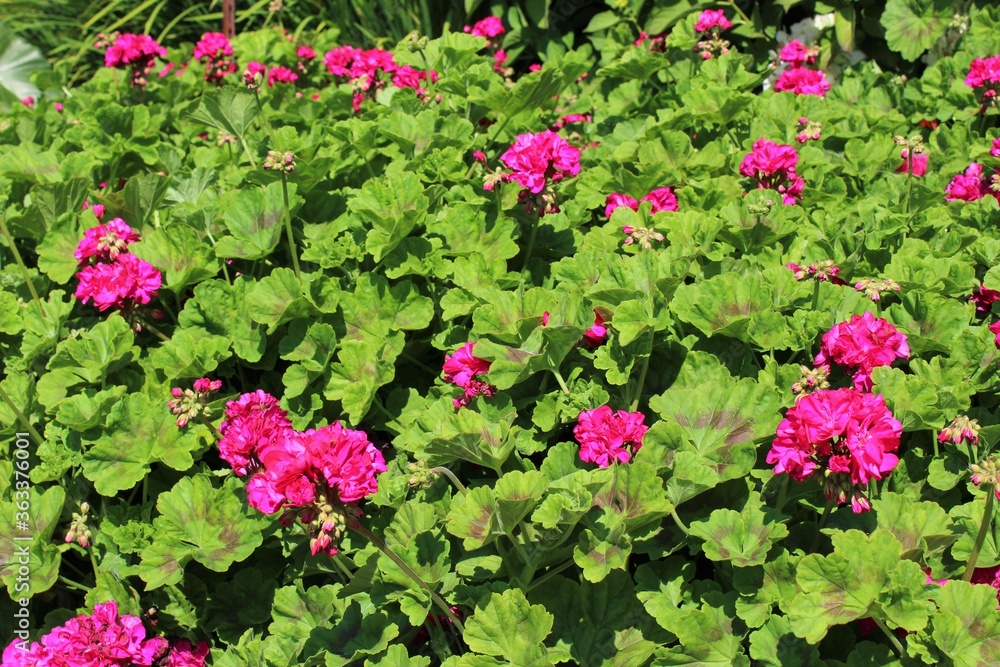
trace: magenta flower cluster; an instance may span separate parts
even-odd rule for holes
[[[235,53],[229,39],[221,32],[206,32],[194,47],[193,58],[206,64],[205,80],[213,82],[220,86],[224,77],[237,71],[237,63],[232,57]]]
[[[375,94],[389,83],[398,88],[413,88],[418,96],[425,99],[427,92],[423,85],[429,78],[432,82],[437,80],[438,76],[433,70],[429,72],[418,70],[410,66],[396,64],[392,53],[378,48],[366,50],[346,45],[328,51],[324,58],[324,64],[331,75],[351,82],[354,87],[353,107],[356,112],[360,110],[362,102],[367,98],[374,98]]]
[[[899,445],[902,426],[889,411],[882,396],[861,392],[852,388],[817,391],[801,397],[788,411],[779,426],[766,462],[775,466],[775,474],[787,474],[800,483],[817,472],[825,477],[825,495],[842,505],[850,499],[853,511],[859,513],[871,509],[864,488],[870,480],[884,478],[899,462],[895,453]]]
[[[792,92],[797,95],[815,95],[824,97],[831,87],[822,70],[812,69],[806,66],[815,63],[818,53],[817,49],[808,49],[796,38],[784,46],[779,55],[780,60],[789,66],[782,72],[774,86],[774,90],[779,92],[786,91]]]
[[[130,84],[139,87],[146,86],[148,78],[157,58],[166,58],[167,50],[161,46],[151,36],[126,33],[117,36],[108,47],[105,53],[105,66],[109,68],[130,68]]]
[[[547,130],[539,133],[526,133],[517,136],[513,145],[501,155],[500,159],[509,170],[500,180],[517,182],[523,189],[519,194],[519,199],[529,214],[534,210],[541,216],[547,213],[554,213],[560,211],[550,186],[564,178],[577,175],[580,170],[580,150],[552,131]],[[488,181],[484,187],[488,190],[492,190],[494,182]]]
[[[909,349],[906,336],[884,319],[875,317],[871,312],[867,311],[860,315],[853,315],[849,321],[838,323],[822,336],[820,353],[815,357],[814,364],[818,367],[828,366],[831,361],[853,371],[853,383],[858,390],[870,391],[872,387],[871,372],[875,367],[891,365],[896,359],[908,359]]]
[[[488,371],[490,366],[489,362],[474,355],[475,342],[468,342],[450,355],[447,355],[443,365],[444,381],[454,384],[463,390],[463,395],[452,400],[456,408],[465,407],[475,397],[481,395],[489,397],[493,396],[496,388],[479,378]]]
[[[74,253],[79,265],[85,267],[75,275],[79,281],[74,295],[84,303],[91,302],[102,312],[112,308],[128,312],[137,306],[147,304],[157,293],[163,281],[160,271],[147,262],[128,252],[128,246],[140,239],[140,235],[119,217],[87,230]]]
[[[773,142],[761,137],[753,144],[752,151],[744,157],[739,169],[739,174],[756,180],[758,189],[771,189],[781,193],[783,203],[787,205],[796,204],[801,198],[806,181],[796,173],[798,154],[794,147]]]
[[[616,462],[628,463],[632,457],[642,446],[642,440],[648,428],[644,423],[644,414],[622,410],[615,411],[607,405],[598,408],[581,412],[573,433],[580,446],[580,457],[582,461],[596,464],[604,469]]]
[[[96,605],[92,614],[77,616],[56,627],[26,648],[16,639],[3,650],[2,667],[203,667],[210,648],[204,641],[193,646],[187,639],[171,642],[162,637],[150,636],[140,617],[119,613],[117,603],[112,601]]]
[[[653,190],[645,195],[639,200],[625,194],[613,193],[608,196],[605,203],[605,216],[609,218],[618,207],[625,206],[637,212],[641,201],[648,201],[652,204],[651,213],[654,214],[663,211],[678,211],[678,201],[676,195],[670,187],[662,187]]]
[[[363,431],[344,428],[339,421],[321,428],[298,432],[275,398],[260,389],[227,403],[225,417],[220,427],[219,453],[239,477],[250,476],[247,486],[248,504],[269,516],[283,510],[280,521],[286,527],[298,520],[305,526],[310,538],[310,553],[336,555],[338,539],[359,511],[353,505],[377,491],[377,475],[386,470],[385,459]]]

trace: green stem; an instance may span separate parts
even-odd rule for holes
[[[898,639],[888,628],[884,623],[884,622],[877,618],[873,618],[874,621],[890,641],[897,654],[901,657],[905,656],[905,651]]]
[[[8,241],[16,261],[22,273],[29,291],[32,297],[38,305],[43,318],[48,318],[40,298],[31,280],[30,275],[21,255],[17,249],[15,241],[6,224],[4,216],[0,214],[0,230]]]
[[[17,406],[15,405],[1,385],[0,386],[0,397],[11,409],[17,418],[24,426],[29,433],[35,440],[39,446],[43,441],[42,436],[37,432]]]
[[[813,541],[810,549],[810,553],[815,553],[818,549],[822,533],[821,532],[825,526],[834,505],[834,498],[829,498],[819,521]]]
[[[930,436],[932,441],[932,445],[934,457],[938,457],[939,453],[939,445],[938,440],[934,432],[935,431],[929,431]]]
[[[164,342],[169,342],[169,338],[147,320],[143,320],[142,325],[146,328],[153,333]]]
[[[527,587],[528,591],[536,587],[575,564],[574,559],[570,558],[569,560],[556,567],[550,569],[537,579],[531,582]]]
[[[239,136],[239,140],[251,164],[251,166],[255,171],[256,167],[256,162],[250,149],[246,142],[245,138],[243,136]]]
[[[966,569],[963,575],[963,581],[967,582],[971,581],[978,559],[980,552],[985,541],[986,536],[992,521],[994,509],[994,490],[992,484],[987,484],[982,487],[986,492],[987,495],[985,508],[979,531],[974,545],[969,557]]]
[[[820,281],[814,279],[814,282],[812,308],[814,311],[818,310],[819,303],[820,289]]]
[[[654,337],[653,332],[650,332],[650,340],[646,355],[643,362],[633,398],[630,405],[630,412],[635,412],[638,408],[648,369],[654,342]]]
[[[287,183],[287,177],[286,172],[282,171],[281,176],[282,190],[284,210],[285,226],[289,251],[291,255],[294,272],[297,278],[301,278],[296,244],[294,238],[291,220],[291,216]]]
[[[532,218],[532,225],[524,258],[521,268],[522,272],[529,268],[529,261],[530,261],[535,243],[537,232],[539,225],[539,216],[535,215]]]
[[[690,534],[689,530],[680,518],[676,511],[676,508],[671,508],[671,515],[675,523],[679,529],[683,532],[685,536],[689,536]]]
[[[339,554],[332,556],[332,560],[337,568],[344,574],[348,584],[353,580],[353,574],[343,563],[340,558]]]
[[[558,370],[553,370],[552,372],[555,377],[557,382],[564,393],[569,394],[571,393],[565,381],[561,375]]]
[[[432,473],[440,473],[447,477],[456,488],[464,495],[467,493],[467,488],[462,484],[454,473],[448,468],[442,466],[433,468],[429,471]]]
[[[464,636],[464,626],[461,621],[452,611],[447,603],[435,592],[433,588],[421,579],[419,575],[415,572],[380,539],[364,527],[359,525],[351,528],[356,532],[367,539],[388,557],[409,577],[422,588],[428,592],[432,599],[460,631]]]
[[[91,588],[73,581],[61,575],[57,577],[59,581],[70,588],[86,593],[90,593],[93,589]]]
[[[904,214],[909,214],[913,179],[912,148],[908,150],[906,162],[907,166],[907,187],[906,204],[904,210]]]
[[[780,513],[787,499],[787,493],[789,485],[789,475],[785,474],[784,473],[779,492],[776,505],[776,511]]]

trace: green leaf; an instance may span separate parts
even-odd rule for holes
[[[397,333],[381,340],[368,338],[361,340],[346,340],[342,342],[337,362],[329,367],[330,375],[323,395],[328,399],[340,401],[351,422],[358,423],[369,410],[379,388],[393,380],[395,376],[395,361],[404,348],[405,343],[403,333]]]
[[[164,372],[168,379],[194,379],[206,376],[218,368],[220,363],[231,356],[229,340],[223,336],[214,335],[197,328],[174,330],[172,337],[150,353],[150,361],[155,368]]]
[[[504,475],[497,481],[495,489],[483,486],[473,488],[468,493],[455,498],[448,513],[447,528],[450,533],[463,539],[463,546],[468,550],[474,550],[490,543],[498,537],[513,531],[517,525],[538,503],[548,484],[547,478],[541,473],[534,471],[526,472],[514,471]]]
[[[707,667],[740,666],[749,667],[749,661],[744,654],[741,638],[734,630],[732,618],[721,608],[705,604],[702,608],[690,610],[682,615],[674,631],[680,641],[680,646],[672,648],[658,656],[653,663],[654,667],[680,665],[697,665]]]
[[[974,586],[963,581],[951,581],[934,595],[938,610],[933,619],[933,638],[935,646],[957,666],[974,667],[995,663],[1000,652],[1000,615],[996,611],[997,602],[996,591],[991,587],[980,585]]]
[[[83,454],[83,475],[93,482],[98,493],[105,496],[113,496],[120,491],[130,489],[148,474],[152,461],[161,461],[175,470],[188,470],[193,464],[192,452],[200,446],[200,439],[194,428],[179,429],[175,423],[175,418],[164,405],[154,404],[143,394],[132,394],[111,409],[101,436]]]
[[[194,288],[194,296],[186,301],[178,319],[179,324],[183,329],[196,328],[202,329],[215,336],[222,336],[228,339],[235,354],[243,360],[255,363],[261,359],[266,345],[265,328],[251,318],[252,307],[248,297],[256,284],[239,276],[231,284],[222,280],[210,280],[201,283]]]
[[[913,630],[919,630],[926,624],[928,613],[926,600],[922,600],[924,575],[918,563],[900,560],[902,546],[889,531],[878,529],[869,536],[857,530],[851,530],[833,535],[834,552],[826,556],[811,553],[800,560],[797,567],[796,581],[800,591],[787,605],[788,616],[795,634],[814,644],[824,637],[830,627],[873,615]]]
[[[0,579],[6,586],[11,600],[30,598],[51,588],[56,584],[61,562],[61,552],[51,539],[61,515],[65,500],[65,490],[59,486],[54,486],[41,493],[21,476],[23,471],[18,470],[10,477],[13,487],[10,502],[0,500]]]
[[[768,552],[775,541],[782,539],[788,535],[788,530],[783,524],[773,521],[766,521],[766,513],[762,510],[764,504],[759,493],[751,490],[750,496],[742,512],[726,509],[714,510],[707,521],[691,522],[690,527],[690,534],[705,540],[703,547],[706,557],[714,561],[730,561],[736,568],[764,564]]]
[[[720,335],[738,338],[745,341],[750,340],[747,331],[752,315],[766,309],[771,299],[766,284],[756,275],[741,275],[731,272],[726,272],[702,282],[678,287],[670,307],[680,320],[692,324],[707,336]]]
[[[668,449],[691,452],[709,460],[722,482],[748,474],[756,459],[755,440],[772,435],[780,419],[779,412],[780,402],[775,389],[750,378],[734,379],[716,362],[712,362],[721,372],[712,377],[706,377],[696,365],[696,356],[689,354],[684,367],[693,369],[690,376],[684,369],[674,386],[662,394],[651,398],[648,404],[668,422],[681,428],[663,432]]]
[[[397,624],[389,622],[388,614],[376,609],[366,598],[364,612],[359,600],[355,599],[350,602],[338,624],[332,628],[320,628],[314,631],[306,649],[308,654],[313,646],[327,647],[330,652],[325,657],[327,667],[343,667],[365,656],[376,655],[387,649],[390,643],[399,633]]]
[[[554,639],[557,647],[568,653],[567,658],[582,667],[639,667],[647,662],[657,644],[644,638],[642,626],[652,624],[635,595],[631,579],[625,572],[615,571],[599,584],[574,583],[564,577],[557,577],[529,591],[532,600],[541,603],[555,618],[550,644]]]
[[[949,545],[958,538],[953,531],[950,519],[942,507],[936,503],[928,501],[915,502],[910,498],[893,492],[883,492],[879,498],[872,501],[879,527],[892,533],[902,545],[902,558],[923,562],[927,562],[936,557]]]
[[[477,608],[471,618],[466,621],[463,638],[471,650],[484,655],[500,657],[519,667],[543,667],[552,664],[542,643],[552,630],[554,617],[541,605],[531,605],[520,590],[513,589],[500,593],[493,593],[484,606]]]
[[[418,177],[410,172],[405,172],[391,179],[368,179],[347,204],[351,211],[369,225],[366,243],[367,250],[378,263],[418,226],[426,219],[429,202]]]
[[[258,112],[258,104],[254,94],[241,86],[227,86],[206,93],[182,113],[182,117],[213,127],[228,134],[243,137]]]
[[[81,383],[90,384],[101,384],[111,373],[128,364],[139,354],[139,348],[133,345],[134,337],[131,327],[120,315],[112,315],[107,320],[100,322],[76,338],[61,342],[46,367],[51,371],[39,379],[38,390],[41,403],[53,409],[66,397],[68,388]]]
[[[268,325],[270,332],[281,324],[300,318],[313,316],[320,312],[332,312],[336,306],[339,290],[334,282],[319,274],[304,274],[301,278],[296,276],[293,270],[285,267],[279,267],[266,277],[260,280],[247,295],[247,302],[250,308],[250,316],[254,321]]]
[[[311,587],[304,590],[302,581],[298,580],[292,585],[280,588],[275,592],[271,614],[273,620],[268,628],[268,632],[294,642],[294,656],[298,657],[313,629],[327,626],[329,622],[339,612],[335,600],[341,588],[339,584]]]
[[[29,96],[38,98],[40,94],[38,87],[31,81],[31,74],[50,68],[48,63],[41,51],[16,35],[16,33],[4,24],[0,22],[0,102],[5,106],[19,104],[22,99]]]
[[[183,565],[192,558],[214,572],[226,572],[234,562],[245,560],[263,541],[261,530],[270,520],[246,506],[242,492],[243,482],[230,476],[221,488],[214,488],[209,477],[203,474],[181,478],[169,492],[160,494],[156,504],[159,515],[154,522],[157,540],[143,551],[139,574],[149,588],[181,581]]]
[[[212,277],[219,272],[219,265],[213,254],[211,247],[202,241],[198,233],[191,228],[180,224],[175,224],[145,233],[141,241],[130,247],[129,251],[146,260],[164,273],[164,286],[176,294],[181,294],[187,286]]]
[[[900,53],[906,60],[915,61],[943,35],[952,16],[951,4],[942,0],[888,0],[879,22],[885,30],[885,38],[890,48]]]
[[[284,203],[281,182],[274,182],[263,188],[252,188],[230,191],[220,197],[219,208],[223,213],[223,219],[230,235],[218,239],[215,248],[216,255],[221,258],[235,258],[255,260],[265,257],[274,251],[280,241],[283,229]],[[289,203],[293,210],[300,199],[296,197],[294,184],[289,184]]]

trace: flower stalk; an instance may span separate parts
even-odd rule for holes
[[[981,521],[979,532],[969,557],[965,571],[962,578],[966,582],[970,582],[976,567],[977,562],[988,531],[992,523],[994,508],[995,496],[993,484],[984,484],[982,488],[986,491],[986,502],[983,517]]]
[[[391,560],[409,577],[422,588],[428,592],[434,602],[455,625],[463,635],[464,633],[464,626],[461,621],[446,602],[432,588],[380,539],[367,529],[360,525],[356,525],[351,528],[360,535],[366,538]]]

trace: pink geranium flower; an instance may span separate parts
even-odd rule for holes
[[[580,458],[585,462],[596,463],[599,467],[606,468],[616,461],[626,463],[630,461],[632,456],[641,448],[643,438],[648,429],[644,424],[644,414],[622,410],[614,411],[607,405],[595,409],[581,412],[574,430],[575,437],[580,446]]]
[[[797,203],[801,197],[805,182],[796,172],[798,155],[793,146],[773,142],[760,137],[754,144],[752,151],[744,157],[739,170],[740,174],[757,180],[758,189],[772,189],[781,193],[783,203],[788,205]]]
[[[296,52],[296,56],[301,60],[308,62],[317,58],[318,56],[315,50],[310,46],[304,45],[299,47]]]
[[[926,174],[928,157],[926,153],[914,154],[912,161],[908,159],[909,150],[904,148],[899,155],[903,161],[896,170],[896,173],[907,173],[909,170],[914,176],[921,177]],[[912,166],[912,170],[907,168]]]
[[[495,16],[489,16],[477,22],[471,28],[465,25],[464,32],[490,40],[495,37],[505,34],[505,29],[500,18]]]
[[[992,304],[1000,300],[1000,292],[986,287],[982,284],[975,288],[969,300],[975,304],[977,312],[988,312],[991,308]]]
[[[293,83],[298,80],[298,75],[290,69],[283,66],[278,65],[270,68],[267,72],[267,77],[268,87],[273,87],[275,83]]]
[[[821,352],[815,357],[815,366],[826,366],[832,361],[847,368],[854,370],[853,380],[856,388],[863,391],[870,391],[872,386],[870,374],[875,367],[891,365],[896,359],[908,359],[909,351],[906,335],[898,331],[892,324],[881,318],[877,318],[868,310],[862,315],[854,315],[849,321],[838,323],[822,336]]]
[[[206,69],[205,80],[213,82],[220,85],[224,77],[237,71],[237,64],[231,57],[234,53],[233,48],[229,40],[222,32],[206,32],[196,45],[193,54],[194,59],[206,63]]]
[[[594,310],[595,320],[593,325],[584,332],[583,339],[586,345],[590,347],[596,347],[602,344],[607,338],[607,328],[604,326],[606,322],[598,310]]]
[[[170,645],[169,652],[162,667],[204,667],[206,658],[208,657],[210,650],[209,645],[204,641],[193,644],[188,639],[182,639]]]
[[[465,407],[475,396],[482,395],[489,397],[494,395],[496,388],[478,378],[489,370],[490,362],[477,357],[473,353],[475,342],[468,342],[446,358],[443,367],[445,381],[452,383],[464,390],[463,396],[452,400],[456,408]]]
[[[996,97],[1000,84],[1000,55],[986,58],[978,58],[972,61],[965,83],[977,91],[981,90],[981,104],[980,113],[984,112],[988,106],[996,104]]]
[[[221,437],[218,446],[220,457],[230,465],[238,476],[245,476],[256,467],[258,453],[265,444],[284,438],[292,427],[286,411],[281,408],[277,398],[259,389],[253,392],[243,394],[236,400],[228,401],[225,410],[225,419],[221,424],[219,430]]]
[[[993,139],[991,148],[990,149],[990,155],[994,157],[1000,157],[1000,138],[995,138],[997,139]]]
[[[119,614],[116,601],[95,605],[93,614],[79,615],[54,628],[23,651],[15,640],[4,649],[2,663],[4,667],[151,667],[167,654],[169,647],[168,641],[161,637],[149,637],[140,617]]]
[[[639,202],[634,198],[628,195],[617,193],[611,193],[607,198],[605,204],[605,216],[610,218],[614,211],[621,206],[625,206],[635,211],[639,209]]]
[[[783,47],[779,54],[779,59],[788,64],[793,68],[798,68],[808,64],[814,64],[818,55],[817,50],[808,48],[798,39],[794,39]]]
[[[798,95],[816,95],[824,98],[831,87],[822,70],[815,70],[802,67],[796,67],[784,71],[774,85],[774,90],[778,92],[788,91]]]
[[[724,10],[717,10],[709,9],[702,11],[694,27],[695,31],[702,33],[707,32],[713,28],[717,28],[720,30],[729,30],[733,25],[726,17]]]
[[[116,260],[120,254],[125,253],[129,245],[140,240],[140,234],[134,230],[120,218],[115,218],[107,223],[86,230],[82,239],[74,253],[80,267],[88,264],[93,259],[103,262]],[[104,210],[103,205],[93,205],[93,211],[96,217],[102,217]]]
[[[674,212],[678,211],[678,203],[677,198],[673,191],[670,187],[661,187],[654,190],[642,197],[640,201],[648,201],[652,203],[651,213],[655,214],[662,211],[670,211]]]
[[[1000,320],[989,325],[988,328],[995,336],[995,345],[1000,349]]]
[[[517,182],[523,189],[519,194],[519,201],[525,205],[525,209],[529,214],[536,209],[539,215],[558,212],[555,195],[549,186],[569,176],[574,176],[580,172],[580,150],[570,144],[556,133],[547,130],[536,134],[528,133],[517,135],[514,144],[499,158],[511,172],[501,175],[500,180]]]
[[[820,390],[800,397],[779,425],[766,461],[775,466],[775,474],[789,474],[795,481],[803,481],[818,471],[825,471],[826,495],[843,505],[850,498],[855,513],[871,509],[863,490],[871,479],[882,479],[898,464],[898,458],[894,453],[899,446],[902,426],[887,409],[882,396],[860,392],[854,389]]]
[[[992,175],[984,174],[982,165],[978,163],[972,163],[963,174],[955,175],[949,183],[945,190],[945,201],[953,201],[957,200],[970,202],[975,201],[989,195],[994,196],[1000,203],[1000,191],[992,190],[993,180],[1000,177],[1000,170],[995,170]]]
[[[147,262],[130,253],[119,254],[115,261],[108,263],[100,263],[84,267],[77,275],[79,283],[75,293],[76,298],[85,303],[92,301],[102,312],[111,308],[128,311],[137,306],[147,304],[157,293],[162,283],[162,277],[160,271]]]
[[[108,47],[105,53],[105,66],[111,68],[131,68],[130,84],[139,87],[146,86],[147,78],[157,58],[166,58],[167,50],[161,46],[151,36],[123,33]]]

